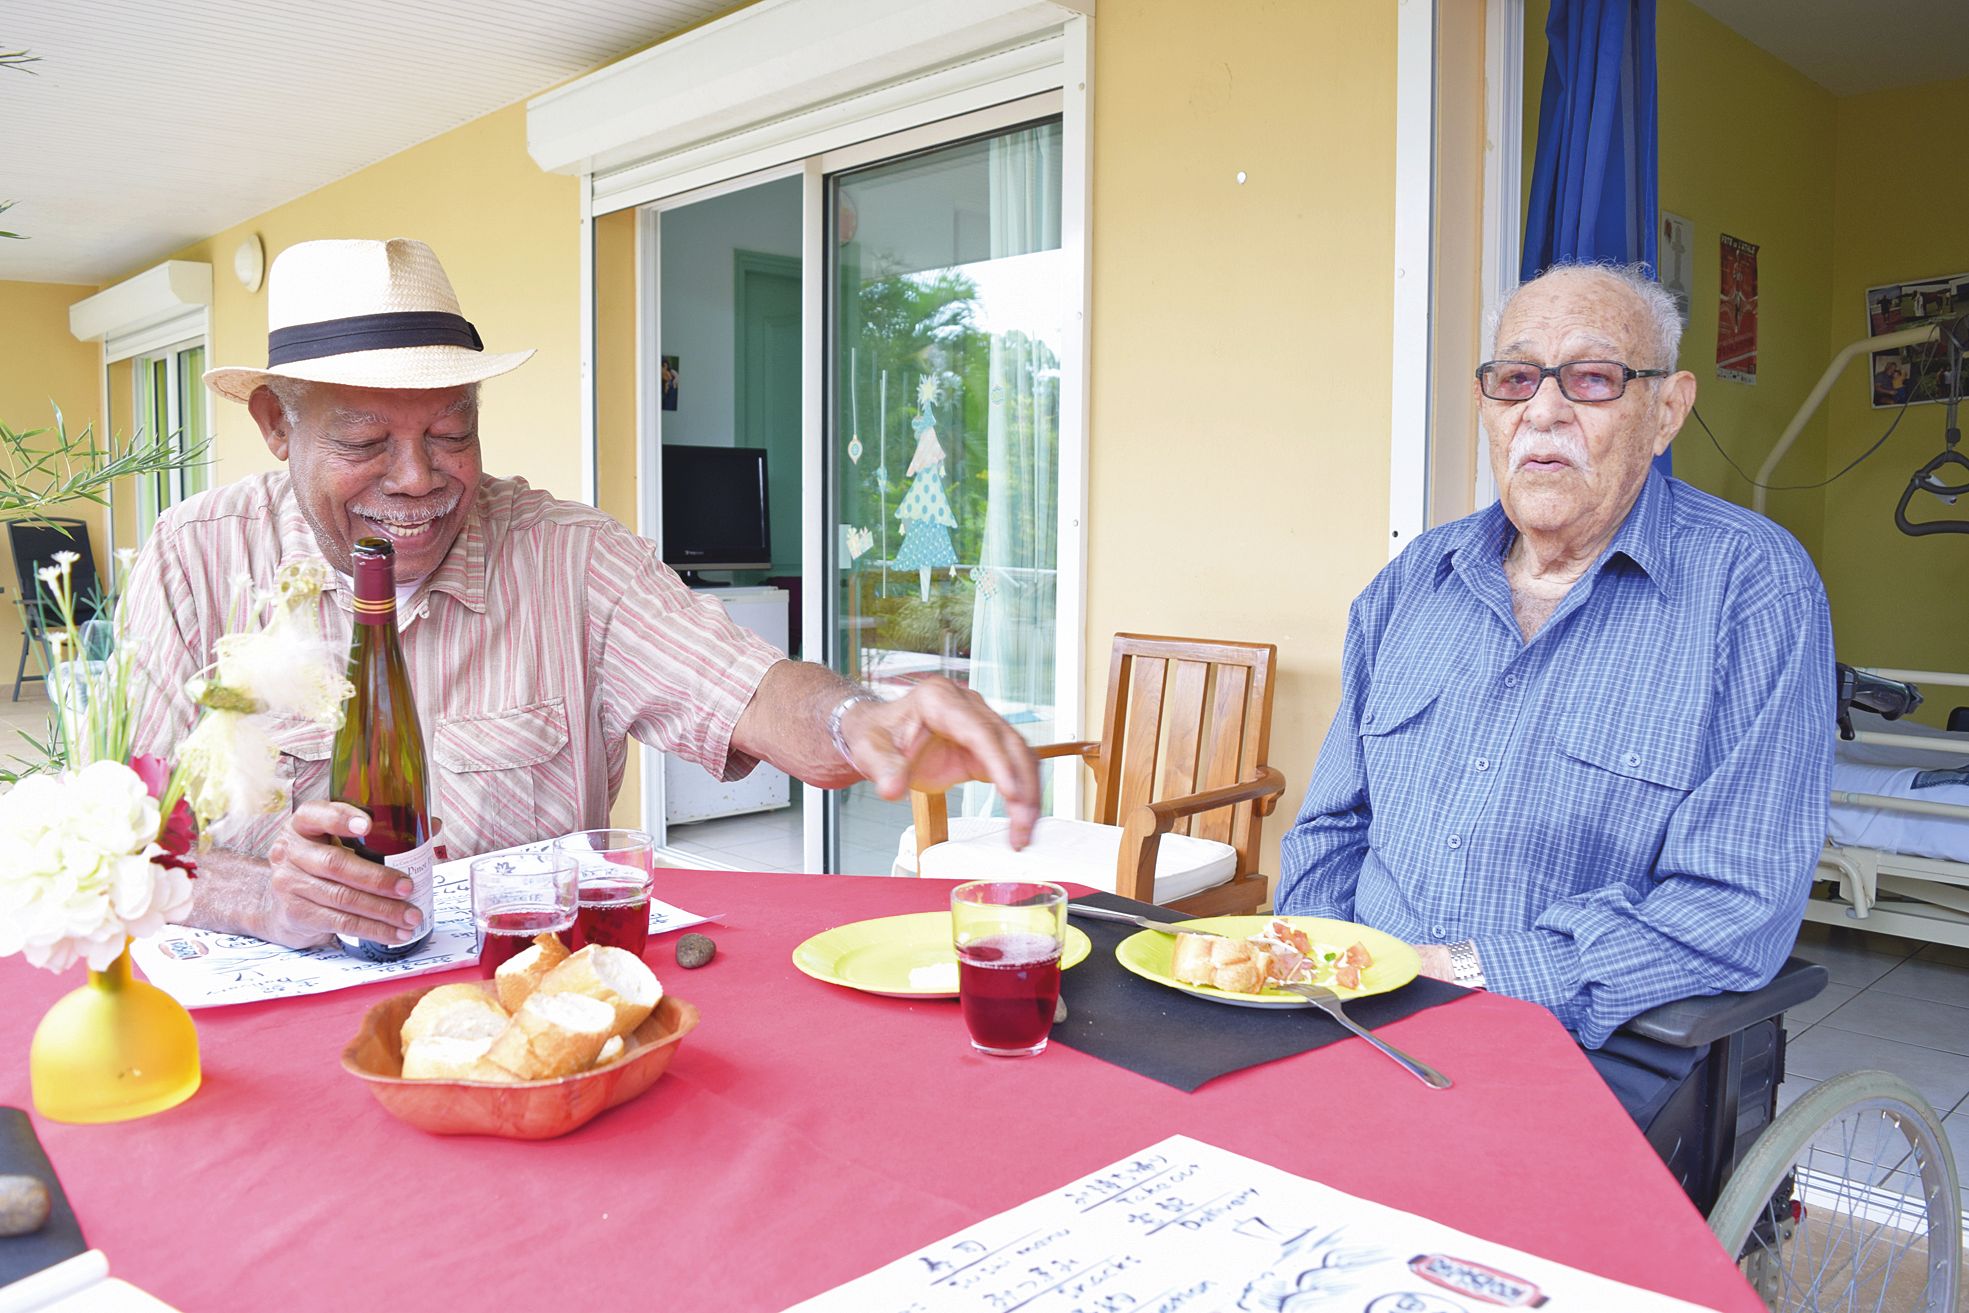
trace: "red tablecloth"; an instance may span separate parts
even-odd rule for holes
[[[721,914],[716,962],[694,973],[676,968],[667,938],[649,950],[669,990],[702,1008],[703,1022],[649,1093],[557,1141],[432,1138],[390,1119],[337,1060],[366,1008],[401,984],[199,1013],[205,1088],[180,1108],[137,1122],[91,1128],[35,1121],[91,1243],[108,1254],[112,1271],[183,1309],[343,1310],[353,1302],[479,1309],[505,1305],[724,1310],[784,1308],[1179,1131],[1500,1243],[1717,1308],[1754,1313],[1760,1306],[1614,1099],[1547,1012],[1512,1000],[1477,994],[1389,1027],[1389,1037],[1454,1076],[1454,1090],[1431,1092],[1363,1043],[1347,1042],[1219,1079],[1188,1095],[1059,1045],[1034,1060],[989,1059],[969,1051],[954,1003],[882,999],[810,981],[789,964],[794,945],[830,924],[946,905],[948,883],[928,880],[662,872],[658,896],[696,912]],[[35,1021],[80,975],[61,978],[0,960],[2,1101],[31,1107],[25,1059]]]

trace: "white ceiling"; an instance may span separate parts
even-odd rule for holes
[[[1963,77],[1969,70],[1969,0],[1692,0],[1700,8],[1835,95],[1842,96]]]
[[[0,223],[30,240],[0,242],[0,279],[99,284],[405,149],[731,7],[732,0],[169,0],[15,0],[0,7],[0,50],[26,49],[40,57],[32,75],[0,68],[0,199],[18,201]]]

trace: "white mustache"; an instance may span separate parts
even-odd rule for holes
[[[1591,473],[1593,469],[1591,458],[1583,441],[1577,434],[1562,430],[1538,430],[1522,427],[1513,439],[1508,455],[1508,471],[1515,474],[1532,457],[1557,457],[1583,473]]]
[[[463,495],[455,493],[443,502],[412,506],[380,508],[349,507],[350,513],[366,518],[408,527],[417,526],[443,518],[455,510]]]

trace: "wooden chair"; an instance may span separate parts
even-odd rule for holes
[[[1120,634],[1114,639],[1102,740],[1056,744],[1035,749],[1040,759],[1080,758],[1092,768],[1095,784],[1092,822],[1042,818],[1031,845],[1018,854],[1009,851],[1005,820],[949,819],[944,794],[912,793],[913,833],[904,837],[897,873],[963,878],[990,872],[1070,879],[1201,916],[1254,912],[1267,902],[1267,881],[1259,866],[1262,823],[1283,792],[1283,776],[1267,762],[1276,662],[1276,646]],[[1111,849],[1113,869],[1098,869]]]

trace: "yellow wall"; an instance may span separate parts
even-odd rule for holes
[[[594,225],[596,304],[597,499],[599,507],[633,528],[638,525],[637,430],[636,210],[625,210],[598,217]],[[631,750],[611,820],[618,826],[633,827],[642,823],[641,754]]]
[[[1825,356],[1866,334],[1864,291],[1871,286],[1969,272],[1969,178],[1961,168],[1935,165],[1931,144],[1945,137],[1961,140],[1962,107],[1969,102],[1969,78],[1842,99],[1837,106],[1837,178],[1830,334]],[[1969,575],[1969,536],[1952,534],[1910,537],[1894,527],[1893,511],[1911,473],[1943,448],[1943,407],[1935,405],[1910,406],[1887,446],[1825,492],[1827,554],[1820,564],[1832,599],[1836,635],[1842,659],[1855,663],[1953,671],[1969,670],[1969,609],[1962,592]],[[1856,361],[1829,396],[1828,476],[1860,454],[1885,431],[1895,412],[1871,410],[1868,371]],[[1969,517],[1969,503],[1951,509],[1924,493],[1908,513],[1915,520]],[[1940,714],[1969,696],[1937,687],[1929,691]]]
[[[0,281],[0,422],[17,432],[54,427],[54,407],[59,407],[72,438],[93,426],[101,439],[101,349],[96,343],[79,341],[69,332],[68,307],[97,290],[88,286]],[[0,536],[0,584],[7,600],[0,608],[0,667],[5,676],[4,693],[10,697],[20,646],[21,625],[15,605],[19,592],[12,552]],[[110,568],[104,511],[91,501],[64,504],[52,513],[88,523],[94,560],[105,578]],[[0,763],[12,757],[14,744],[0,748]],[[30,658],[30,673],[40,669]]]
[[[1276,839],[1297,807],[1338,696],[1338,673],[1348,602],[1387,560],[1396,7],[1337,0],[1219,3],[1201,23],[1196,6],[1176,0],[1103,0],[1096,25],[1095,74],[1087,729],[1097,733],[1111,637],[1116,630],[1277,642],[1282,671],[1273,726],[1273,760],[1288,777],[1280,816],[1266,827],[1266,871],[1276,871]]]
[[[1683,341],[1682,364],[1698,377],[1698,408],[1718,440],[1713,444],[1692,419],[1673,446],[1675,473],[1699,487],[1747,506],[1752,491],[1719,454],[1717,444],[1753,476],[1823,369],[1834,310],[1831,281],[1834,173],[1830,166],[1835,104],[1832,95],[1685,0],[1661,0],[1657,22],[1661,207],[1690,219],[1695,230],[1691,316]],[[1719,237],[1723,232],[1758,245],[1758,375],[1754,385],[1718,379],[1715,368],[1720,267]],[[1816,491],[1770,493],[1766,510],[1823,562],[1823,495]],[[1826,425],[1823,415],[1814,418],[1770,483],[1811,483],[1823,478]]]
[[[414,237],[430,243],[445,264],[466,316],[476,324],[490,351],[537,347],[540,354],[513,373],[486,383],[482,433],[487,471],[523,477],[562,496],[582,496],[578,356],[579,201],[576,179],[542,172],[526,153],[524,105],[514,104],[396,155],[175,253],[173,257],[214,263],[213,339],[209,359],[216,365],[261,365],[266,360],[266,288],[249,294],[231,274],[233,250],[251,232],[262,236],[269,262],[288,246],[308,239]],[[243,406],[215,399],[214,486],[276,465]]]

